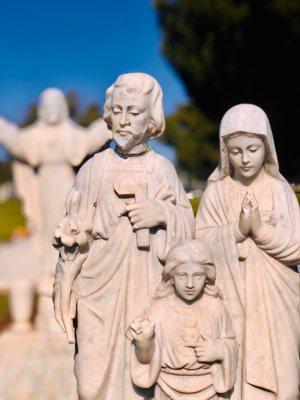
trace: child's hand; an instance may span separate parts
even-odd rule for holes
[[[155,332],[155,327],[154,323],[147,318],[145,317],[138,317],[131,323],[130,327],[130,331],[134,340],[135,340],[137,344],[148,343],[154,338]]]
[[[154,339],[155,331],[155,324],[146,317],[137,317],[132,323],[129,328],[132,336],[134,340],[135,352],[137,358],[140,363],[145,364],[149,364],[152,360],[155,349],[155,343]]]
[[[197,359],[198,363],[205,363],[209,362],[222,361],[224,357],[223,354],[222,346],[221,345],[218,341],[213,339],[207,335],[206,334],[202,334],[201,336],[205,340],[201,343],[196,344],[195,348],[195,352]]]

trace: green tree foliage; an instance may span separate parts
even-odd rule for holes
[[[79,113],[79,101],[77,93],[74,91],[70,91],[65,94],[65,95],[68,105],[70,119],[77,120]]]
[[[30,104],[27,109],[26,115],[20,125],[22,127],[26,127],[30,125],[36,121],[37,117],[37,104]]]
[[[218,157],[218,153],[214,135],[217,127],[202,114],[198,108],[190,104],[180,106],[175,114],[167,117],[166,131],[164,135],[164,139],[169,144],[175,147],[177,152],[177,159],[178,167],[189,172],[192,176],[199,177],[207,177],[213,166],[217,165]]]
[[[163,30],[163,52],[183,81],[193,102],[207,118],[217,125],[225,111],[230,107],[241,102],[253,103],[262,107],[268,114],[274,134],[282,172],[290,179],[300,179],[299,158],[299,148],[296,144],[296,140],[299,123],[298,118],[300,103],[300,59],[298,55],[300,47],[300,0],[155,0],[159,22]],[[201,151],[201,143],[199,142],[199,154]]]
[[[10,181],[12,178],[12,173],[11,168],[10,161],[5,161],[0,163],[0,184],[5,183],[3,182]]]
[[[77,123],[85,127],[89,126],[92,122],[99,118],[100,114],[101,116],[100,105],[97,103],[90,103],[86,108],[77,118]]]

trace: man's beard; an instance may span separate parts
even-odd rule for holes
[[[136,137],[135,137],[130,133],[129,133],[125,136],[123,136],[119,133],[117,132],[113,133],[113,139],[115,142],[118,148],[123,152],[129,151],[140,144],[145,142],[148,140],[144,140],[147,134],[147,129],[143,134],[141,138],[140,137],[138,142]]]

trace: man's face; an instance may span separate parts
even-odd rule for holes
[[[177,296],[186,302],[191,303],[196,299],[201,296],[203,292],[205,284],[206,279],[206,275],[205,266],[195,262],[188,262],[177,266],[174,271],[174,280],[175,292]]]
[[[113,138],[120,150],[125,151],[129,151],[135,148],[139,144],[143,142],[147,142],[147,131],[151,117],[151,107],[150,103],[151,95],[147,94],[142,94],[134,91],[130,92],[125,91],[121,88],[115,88],[113,92],[112,102],[111,125]]]

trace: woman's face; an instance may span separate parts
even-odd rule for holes
[[[184,301],[189,303],[192,302],[202,294],[203,292],[206,280],[206,271],[205,266],[195,262],[187,262],[179,265],[175,268],[174,273],[173,283],[175,288],[176,295]]]
[[[229,137],[226,142],[229,159],[229,161],[234,170],[235,177],[239,180],[240,179],[244,180],[246,179],[250,179],[258,175],[262,168],[265,158],[265,146],[263,140],[256,136],[251,135],[247,134],[242,134],[238,135],[234,135],[233,137]]]

